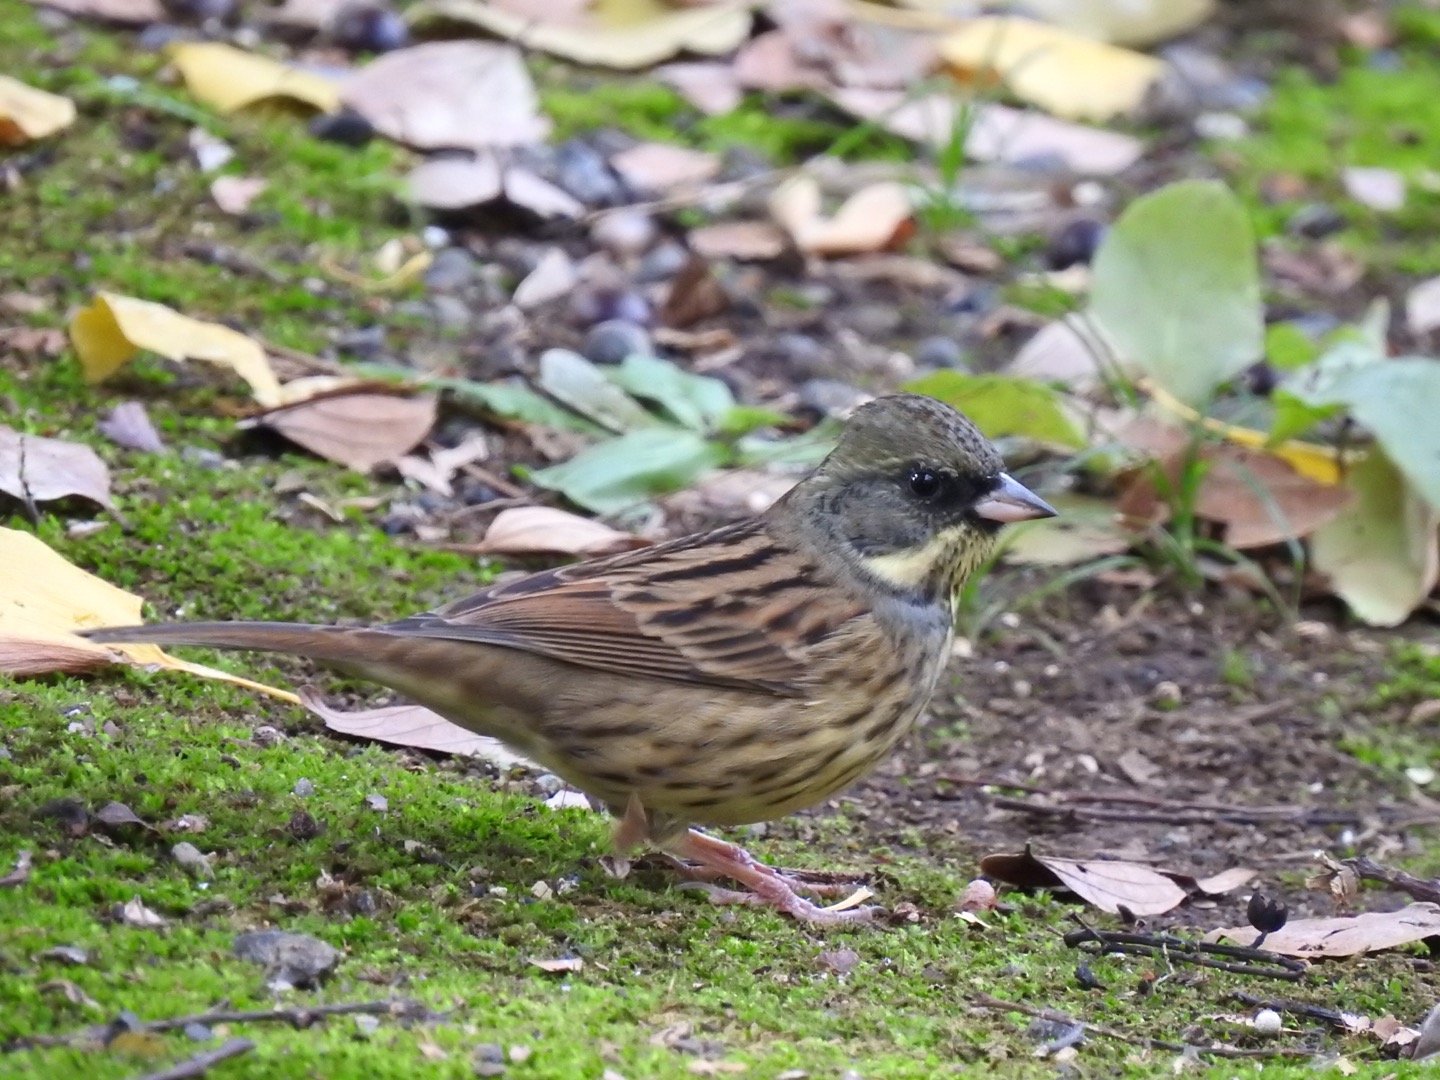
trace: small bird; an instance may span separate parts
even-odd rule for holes
[[[730,879],[744,890],[712,889],[714,900],[766,905],[814,925],[864,921],[881,909],[820,907],[800,893],[825,890],[759,862],[741,847],[698,831],[693,825],[734,826],[773,819],[826,800],[872,769],[907,734],[931,697],[951,652],[954,591],[987,559],[1002,524],[1050,516],[1056,511],[1005,472],[1000,454],[968,419],[940,401],[914,393],[875,398],[854,411],[835,448],[816,470],[760,516],[653,547],[531,574],[409,618],[369,628],[261,622],[178,623],[87,631],[89,640],[259,650],[299,655],[399,691],[470,731],[492,736],[603,804],[616,816],[615,842],[621,852],[648,843],[700,880]]]

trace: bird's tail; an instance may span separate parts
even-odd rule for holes
[[[284,653],[344,666],[373,660],[373,649],[388,636],[376,630],[309,624],[235,621],[231,622],[203,622],[111,627],[79,631],[80,636],[101,644],[119,643],[126,644],[188,645],[230,649]]]

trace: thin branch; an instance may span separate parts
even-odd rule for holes
[[[1283,998],[1268,998],[1237,991],[1230,995],[1232,999],[1240,1003],[1257,1008],[1267,1008],[1278,1012],[1322,1021],[1340,1030],[1349,1031],[1353,1030],[1352,1026],[1347,1022],[1345,1013],[1325,1007]]]
[[[249,1039],[234,1038],[227,1041],[218,1048],[200,1053],[173,1066],[141,1076],[138,1080],[193,1080],[203,1076],[211,1067],[247,1053],[255,1049],[255,1043]]]
[[[1207,1045],[1187,1044],[1133,1034],[1113,1028],[1080,1021],[1059,1010],[1040,1008],[1017,1002],[1003,1000],[981,993],[968,999],[973,1006],[991,1011],[1012,1011],[1052,1023],[1083,1027],[1088,1034],[1114,1039],[1143,1048],[1230,1058],[1266,1059],[1271,1058],[1310,1058],[1314,1055],[1308,1050],[1287,1048],[1265,1049],[1250,1049],[1219,1043]]]
[[[329,1016],[357,1014],[390,1015],[405,1018],[426,1018],[433,1014],[418,1002],[402,999],[382,1001],[341,1003],[332,1005],[298,1006],[281,1009],[233,1010],[223,1007],[196,1014],[145,1022],[126,1030],[144,1033],[161,1033],[183,1028],[191,1023],[211,1026],[222,1023],[249,1023],[282,1022],[302,1030]],[[37,1047],[73,1046],[91,1044],[104,1045],[114,1034],[110,1025],[99,1025],[64,1034],[23,1036],[1,1046],[0,1051],[10,1052]]]
[[[1160,956],[1164,958],[1243,975],[1298,981],[1309,966],[1304,962],[1257,948],[1191,940],[1168,935],[1096,930],[1082,924],[1083,929],[1065,934],[1063,940],[1067,947],[1080,949],[1098,955],[1109,951],[1133,955]],[[1209,959],[1210,956],[1228,957],[1232,960]],[[1252,961],[1234,964],[1231,960]],[[1095,948],[1084,949],[1087,944]]]
[[[1342,864],[1349,867],[1363,880],[1380,883],[1398,891],[1403,892],[1418,900],[1440,903],[1440,881],[1422,879],[1400,870],[1377,863],[1365,856],[1343,860]]]

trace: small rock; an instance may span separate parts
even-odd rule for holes
[[[630,288],[611,286],[591,286],[580,286],[571,293],[571,313],[577,323],[584,326],[592,326],[602,322],[616,320],[647,326],[653,321],[653,310],[648,300],[638,292]]]
[[[386,329],[383,325],[377,324],[372,326],[350,329],[339,335],[335,341],[335,348],[342,355],[348,358],[369,361],[378,359],[384,352],[386,340]]]
[[[1282,1022],[1280,1015],[1277,1011],[1268,1008],[1259,1010],[1254,1017],[1253,1026],[1256,1033],[1263,1036],[1272,1036],[1281,1032]]]
[[[491,1043],[483,1043],[476,1046],[473,1056],[477,1062],[504,1063],[506,1058],[503,1048],[499,1044]]]
[[[616,205],[627,200],[624,188],[601,153],[583,141],[570,140],[554,148],[554,178],[558,184],[581,202],[593,207]]]
[[[1172,681],[1167,680],[1157,683],[1151,693],[1151,702],[1159,708],[1175,708],[1183,703],[1183,694],[1178,684]]]
[[[797,396],[800,407],[822,417],[846,417],[857,407],[869,399],[870,395],[857,388],[839,380],[824,378],[807,379],[799,388]]]
[[[373,811],[380,812],[384,812],[388,810],[388,801],[385,796],[378,794],[371,794],[365,797],[364,802],[367,808]]]
[[[375,3],[353,2],[345,5],[337,12],[329,27],[328,35],[333,42],[348,51],[357,52],[380,53],[404,47],[409,41],[408,25],[397,12]]]
[[[775,338],[774,349],[778,359],[790,369],[789,374],[797,379],[822,374],[830,365],[825,347],[814,337],[800,333],[787,333]]]
[[[1406,182],[1401,174],[1392,169],[1373,167],[1349,167],[1342,170],[1342,181],[1346,191],[1352,199],[1374,210],[1385,212],[1393,212],[1402,209],[1406,200]]]
[[[269,725],[263,725],[253,730],[251,738],[254,743],[263,748],[268,748],[285,741],[287,737],[276,727]]]
[[[636,268],[634,278],[637,284],[649,284],[671,281],[689,259],[689,254],[683,246],[673,241],[665,241],[655,246],[643,256]]]
[[[1313,203],[1300,207],[1286,222],[1286,231],[1291,234],[1311,239],[1322,239],[1345,229],[1348,223],[1344,215],[1334,207],[1325,204]]]
[[[581,350],[583,355],[594,364],[619,364],[632,355],[651,356],[654,352],[649,333],[642,327],[632,322],[615,319],[598,323],[587,332]]]
[[[1105,223],[1092,218],[1085,217],[1070,221],[1051,237],[1046,247],[1045,258],[1047,267],[1054,271],[1061,271],[1077,265],[1088,265],[1092,260],[1106,229]]]
[[[1237,114],[1228,112],[1205,112],[1197,116],[1192,124],[1197,137],[1216,141],[1237,141],[1248,136],[1250,129],[1245,119]]]
[[[205,1042],[213,1040],[216,1036],[213,1030],[204,1024],[197,1022],[190,1022],[183,1027],[182,1032],[190,1040],[196,1042]]]
[[[421,232],[421,238],[426,247],[434,252],[452,245],[452,238],[448,229],[434,225],[430,225],[423,228]]]
[[[598,219],[590,230],[591,239],[602,248],[621,258],[632,258],[642,254],[654,244],[659,235],[659,230],[652,216],[641,211],[627,208],[609,213]]]
[[[60,945],[43,950],[37,953],[33,959],[40,960],[53,960],[77,966],[88,964],[90,954],[84,949],[76,946]]]
[[[561,778],[551,773],[543,773],[535,778],[534,785],[542,793],[547,796],[553,795],[563,789],[565,784]]]
[[[292,789],[292,793],[298,797],[305,798],[314,794],[316,789],[312,781],[306,778],[300,778],[295,783]]]
[[[965,371],[969,368],[965,351],[952,337],[937,335],[926,338],[917,345],[914,356],[916,364],[921,367],[955,369]]]
[[[218,469],[224,467],[226,461],[225,456],[214,449],[191,446],[187,446],[181,449],[180,454],[183,461],[189,464],[208,469]]]
[[[362,1036],[367,1037],[374,1034],[380,1028],[380,1020],[376,1015],[360,1014],[353,1017],[356,1029]]]
[[[439,251],[425,272],[424,279],[428,288],[438,292],[451,292],[458,291],[473,280],[476,270],[475,259],[467,249],[451,246]]]
[[[472,320],[471,308],[463,301],[452,295],[440,293],[431,297],[428,305],[437,324],[443,330],[462,330],[469,326]]]
[[[338,112],[318,115],[309,124],[307,130],[315,138],[355,148],[364,147],[375,135],[374,126],[362,115],[347,108]]]
[[[242,933],[236,937],[232,949],[238,959],[263,964],[266,968],[267,986],[275,990],[312,987],[329,975],[343,958],[343,953],[313,936],[274,930]]]
[[[478,1077],[496,1077],[501,1076],[506,1072],[506,1067],[504,1063],[485,1062],[481,1061],[475,1063],[473,1069],[474,1075]]]
[[[209,857],[188,841],[181,841],[172,846],[171,853],[177,864],[198,880],[210,880],[214,878],[214,871],[209,861]]]

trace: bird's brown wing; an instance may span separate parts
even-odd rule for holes
[[[862,604],[824,583],[813,561],[771,538],[758,523],[749,522],[605,560],[563,567],[502,584],[429,613],[386,625],[386,630],[420,636],[485,643],[523,650],[603,671],[789,695],[807,693],[808,651],[865,610]]]

